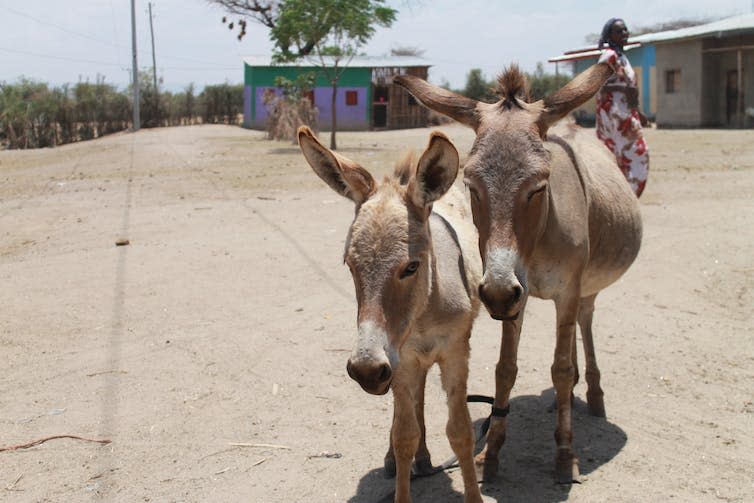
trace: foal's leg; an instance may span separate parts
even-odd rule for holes
[[[504,321],[502,325],[502,339],[499,360],[496,366],[495,375],[496,386],[494,403],[494,407],[498,409],[504,409],[508,407],[511,390],[515,382],[517,374],[517,354],[526,301],[524,301],[518,319],[513,321]],[[499,452],[505,440],[506,434],[506,417],[492,416],[485,449],[476,457],[477,464],[483,464],[483,478],[488,481],[493,480],[496,476],[499,463]]]
[[[426,442],[426,433],[424,411],[424,403],[426,380],[428,369],[421,369],[419,377],[420,381],[417,386],[416,392],[415,411],[420,430],[420,435],[419,444],[415,454],[414,465],[414,471],[419,475],[431,473],[433,468]]]
[[[587,401],[590,414],[599,417],[606,417],[603,397],[604,393],[600,385],[600,378],[601,374],[597,365],[594,347],[592,329],[592,323],[595,299],[597,294],[591,296],[582,298],[580,302],[579,316],[578,321],[581,330],[586,362],[586,370],[585,374],[587,385]]]
[[[430,455],[426,445],[426,434],[424,414],[424,399],[427,373],[429,369],[424,369],[420,371],[420,382],[416,391],[417,393],[415,411],[420,429],[420,438],[414,462],[414,471],[418,474],[429,474],[433,468]],[[395,459],[392,444],[389,438],[389,449],[384,460],[384,467],[386,476],[390,478],[394,477],[396,472]]]
[[[555,433],[555,438],[557,447],[556,462],[556,479],[558,483],[569,484],[578,479],[578,462],[573,454],[572,439],[571,397],[574,380],[574,371],[572,357],[572,347],[575,343],[576,322],[579,306],[579,294],[566,293],[564,297],[556,300],[557,333],[554,360],[551,369],[552,380],[556,391],[557,411],[557,425]]]
[[[395,503],[410,503],[410,489],[411,463],[417,450],[421,434],[415,408],[415,404],[418,388],[423,385],[422,372],[427,373],[418,367],[418,362],[412,362],[407,358],[401,361],[400,368],[395,374],[392,386],[394,398],[394,413],[391,431],[393,452],[395,457],[396,475]]]
[[[449,414],[446,430],[447,437],[456,456],[461,469],[464,485],[465,503],[482,503],[482,498],[475,471],[473,455],[474,443],[474,433],[466,402],[467,390],[469,347],[468,338],[470,334],[470,329],[465,337],[449,348],[446,359],[440,361],[442,385],[447,394]]]

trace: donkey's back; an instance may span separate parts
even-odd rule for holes
[[[472,220],[468,201],[457,187],[453,186],[444,197],[435,203],[429,221],[436,263],[437,284],[429,303],[426,318],[436,324],[444,324],[455,321],[461,312],[466,312],[472,319],[477,316],[480,305],[478,294],[478,286],[482,272],[481,259],[477,250],[477,232]]]
[[[571,149],[573,162],[583,185],[588,217],[589,259],[582,277],[582,295],[586,296],[597,293],[618,279],[632,264],[639,252],[642,236],[642,225],[639,201],[616,164],[614,155],[598,140],[592,132],[570,124],[560,124],[550,130],[553,134],[550,139],[558,143],[566,142],[566,147]]]

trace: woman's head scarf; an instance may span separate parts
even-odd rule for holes
[[[601,36],[598,44],[598,48],[602,49],[606,44],[617,53],[620,54],[619,55],[623,53],[622,47],[610,39],[610,33],[611,29],[615,23],[620,22],[625,23],[622,18],[610,18],[605,24],[602,30]]]

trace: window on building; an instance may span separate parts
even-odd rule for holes
[[[666,71],[666,93],[676,93],[680,91],[681,79],[681,70],[677,69]]]
[[[358,105],[358,95],[357,91],[351,90],[347,91],[346,91],[345,95],[346,103],[347,106],[354,106]]]

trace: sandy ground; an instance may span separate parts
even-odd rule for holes
[[[344,370],[356,323],[352,282],[341,260],[344,237],[353,214],[352,204],[329,190],[307,167],[296,146],[266,141],[261,133],[218,125],[141,131],[53,149],[0,154],[0,448],[54,434],[113,440],[108,446],[72,439],[55,439],[32,448],[0,452],[0,501],[314,502],[390,502],[394,483],[381,473],[391,415],[391,398],[366,395]],[[575,449],[581,461],[582,484],[559,486],[553,482],[555,416],[548,410],[553,394],[549,370],[554,344],[554,310],[550,301],[529,301],[507,439],[497,482],[484,484],[482,492],[498,502],[754,501],[754,253],[754,131],[647,131],[652,175],[641,202],[645,221],[644,245],[634,268],[598,298],[594,329],[608,416],[606,420],[587,415],[583,381],[575,389]],[[340,151],[378,173],[387,171],[405,148],[424,148],[429,130],[339,134]],[[501,325],[481,314],[472,337],[470,392],[491,394]],[[428,442],[436,464],[451,455],[444,433],[446,410],[437,372],[429,376],[427,399]],[[461,502],[462,483],[458,470],[412,483],[415,502]],[[458,126],[443,127],[462,152],[468,152],[473,133]],[[487,406],[471,405],[472,418],[478,423],[488,413]],[[116,247],[115,241],[126,237],[131,245]]]

